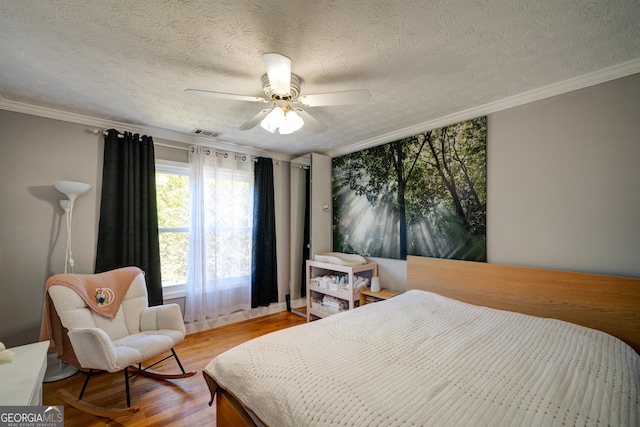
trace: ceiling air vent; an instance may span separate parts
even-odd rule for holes
[[[199,129],[193,129],[192,134],[214,138],[218,138],[223,134],[220,132],[207,130]]]

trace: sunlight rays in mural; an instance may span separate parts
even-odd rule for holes
[[[397,235],[398,231],[397,214],[384,203],[379,203],[374,206],[370,205],[366,198],[357,195],[346,186],[337,191],[334,189],[334,197],[339,197],[347,203],[341,205],[346,209],[339,214],[340,218],[339,229],[348,230],[344,237],[346,241],[351,242],[352,246],[348,249],[348,253],[358,253],[364,256],[369,256],[382,250],[397,250],[397,243],[388,237]]]
[[[438,226],[438,219],[451,214],[442,201],[436,205],[437,215],[429,215],[411,223],[408,227],[408,255],[414,255],[429,254],[433,256],[436,254],[443,258],[457,258],[464,259],[472,254],[472,250],[467,248],[468,244],[465,231],[461,226],[456,230],[440,230]]]

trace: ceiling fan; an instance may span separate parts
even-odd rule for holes
[[[306,111],[303,107],[310,107],[344,105],[363,104],[369,101],[371,97],[370,92],[366,89],[305,95],[301,95],[300,89],[301,79],[291,72],[291,59],[278,53],[265,53],[263,56],[266,72],[262,77],[263,91],[266,97],[258,97],[225,93],[194,89],[186,89],[185,92],[196,95],[212,98],[272,104],[267,108],[262,110],[241,125],[239,130],[248,130],[260,123],[263,128],[273,133],[277,131],[281,134],[293,133],[304,125],[313,132],[320,133],[326,130],[327,126],[322,123]]]

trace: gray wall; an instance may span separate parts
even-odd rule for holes
[[[632,76],[492,114],[488,119],[488,262],[640,277],[640,96],[640,73]]]
[[[98,136],[86,132],[83,126],[23,114],[0,111],[0,341],[10,346],[36,341],[40,329],[44,284],[49,275],[64,272],[66,235],[66,227],[59,201],[67,198],[53,187],[52,182],[59,179],[90,183],[93,188],[75,201],[73,219],[73,252],[78,273],[93,272],[97,225],[99,172],[97,166],[102,163],[102,146]]]

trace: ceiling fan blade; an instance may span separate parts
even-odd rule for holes
[[[264,109],[258,113],[241,125],[238,129],[241,130],[246,130],[250,129],[254,127],[263,120],[266,115],[272,110],[270,109]]]
[[[234,100],[238,101],[261,102],[259,103],[268,102],[266,99],[259,97],[232,94],[217,92],[203,90],[193,89],[185,89],[185,93],[199,96],[220,99]]]
[[[286,95],[290,93],[291,75],[291,59],[285,56],[277,53],[265,53],[263,57],[270,85],[273,91],[280,95]]]
[[[304,110],[299,108],[294,109],[300,116],[304,122],[304,127],[310,130],[315,133],[321,133],[327,130],[327,126],[315,118],[310,114]]]
[[[363,104],[368,102],[371,98],[371,93],[366,89],[355,90],[320,94],[304,95],[299,97],[297,101],[303,105],[311,107],[323,106],[346,105]]]

